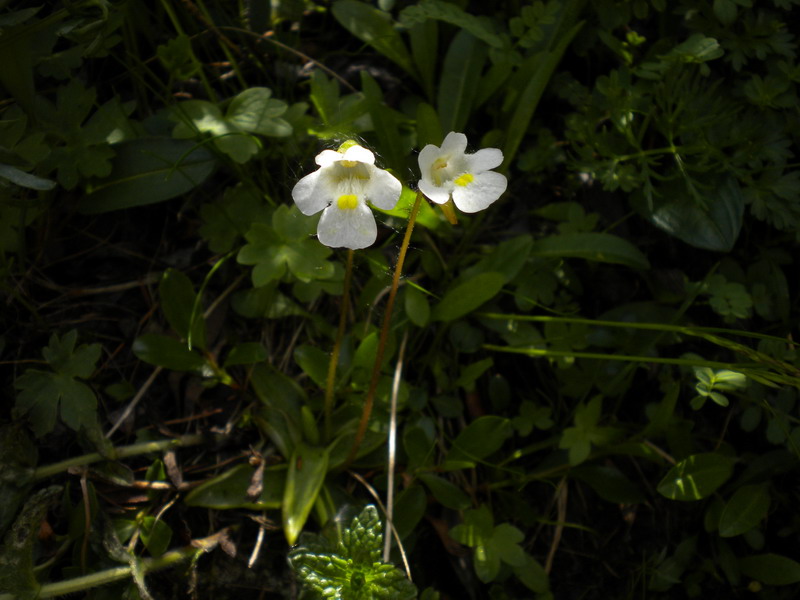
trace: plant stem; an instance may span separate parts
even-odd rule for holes
[[[415,223],[423,196],[418,190],[416,198],[409,217],[405,233],[395,267],[392,283],[388,297],[370,382],[357,432],[346,461],[345,468],[355,459],[367,429],[373,406],[375,394],[380,377],[380,373],[389,332],[393,307],[398,288],[404,262]]]
[[[132,566],[121,566],[58,582],[49,583],[42,585],[35,594],[35,598],[52,598],[82,591],[124,579],[132,575]],[[180,549],[167,552],[157,558],[143,559],[140,564],[140,568],[143,574],[168,567],[191,558],[204,550],[191,546],[187,546]],[[0,600],[13,600],[17,597],[12,594],[0,593]]]
[[[353,257],[354,253],[352,249],[349,249],[347,255],[339,322],[337,333],[328,368],[324,404],[324,423],[326,440],[330,440],[331,432],[331,419],[333,407],[335,380],[342,341],[346,324],[349,302],[349,296],[352,274]]]
[[[190,434],[173,439],[145,442],[116,448],[111,458],[97,453],[92,453],[72,458],[56,463],[37,468],[34,472],[33,479],[37,481],[68,470],[73,467],[81,466],[105,460],[119,459],[154,452],[159,452],[174,447],[181,447],[199,445],[207,439],[203,434]]]

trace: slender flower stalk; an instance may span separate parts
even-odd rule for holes
[[[330,440],[331,432],[331,418],[333,409],[335,380],[341,347],[342,340],[344,336],[349,305],[349,295],[351,283],[353,259],[354,253],[352,249],[348,249],[347,256],[339,321],[337,333],[328,368],[326,386],[324,405],[324,423],[326,440]]]
[[[390,327],[393,307],[397,293],[404,263],[413,230],[423,197],[422,192],[418,191],[410,214],[405,233],[396,263],[392,282],[386,306],[372,373],[357,432],[346,461],[344,465],[349,465],[356,457],[366,432],[373,407],[375,394],[380,377],[380,372]]]

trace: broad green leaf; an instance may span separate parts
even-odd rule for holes
[[[424,516],[426,512],[428,503],[427,495],[422,485],[414,483],[399,493],[395,499],[395,504],[394,525],[401,540],[406,538],[408,535],[417,530],[417,526]]]
[[[639,206],[649,220],[662,230],[694,247],[721,252],[729,252],[735,244],[742,226],[744,210],[744,197],[735,178],[731,176],[713,181],[704,199],[705,207],[698,199],[690,197],[686,192],[676,186],[664,191],[665,201],[657,202],[652,209]]]
[[[504,161],[503,166],[507,168],[514,159],[535,111],[555,69],[568,46],[582,26],[582,22],[574,26],[563,35],[559,37],[557,45],[551,50],[543,51],[528,58],[520,68],[513,82],[520,90],[517,96],[515,107],[508,120],[505,145],[503,149]]]
[[[184,499],[185,505],[225,510],[242,508],[253,510],[277,509],[281,507],[286,483],[286,469],[284,465],[268,468],[258,475],[257,468],[247,464],[240,464],[209,480],[204,482],[189,492]]]
[[[487,56],[487,46],[465,30],[461,30],[454,38],[445,56],[437,100],[437,109],[441,122],[442,131],[447,132],[464,130],[472,112],[482,72]]]
[[[439,303],[434,308],[432,315],[432,320],[451,321],[458,319],[472,312],[491,299],[499,293],[506,281],[505,276],[499,273],[488,272],[479,274],[463,283],[448,291]]]
[[[133,352],[139,359],[149,364],[178,371],[200,371],[206,364],[205,359],[198,353],[188,349],[185,343],[170,337],[159,334],[143,334],[134,341]]]
[[[719,533],[721,537],[733,537],[744,533],[755,527],[766,517],[770,504],[770,495],[767,483],[757,485],[750,485],[739,488],[725,505],[719,520]]]
[[[394,113],[384,101],[383,93],[379,85],[367,70],[361,70],[361,77],[362,90],[364,94],[366,107],[372,119],[373,126],[379,142],[379,146],[385,157],[385,162],[399,173],[404,169],[406,152],[401,144],[402,137],[398,127],[398,121]]]
[[[191,280],[183,273],[174,269],[166,269],[159,284],[159,298],[161,302],[161,307],[171,327],[182,339],[189,339],[190,322],[197,297]],[[192,325],[192,345],[202,349],[206,348],[206,333],[205,322],[200,313],[202,309],[199,309]]]
[[[405,311],[410,320],[416,325],[420,327],[426,326],[430,317],[430,306],[428,301],[426,295],[411,285],[406,285],[404,291],[404,305]]]
[[[162,520],[152,516],[148,516],[142,519],[140,530],[140,535],[145,546],[150,553],[154,556],[160,556],[168,549],[172,536],[172,531],[168,525]]]
[[[262,343],[258,342],[247,342],[238,344],[231,349],[224,362],[224,367],[228,367],[238,365],[249,365],[263,362],[267,360],[268,356],[267,352]]]
[[[214,170],[217,162],[209,151],[193,142],[166,138],[146,138],[123,142],[113,147],[116,152],[111,175],[94,183],[87,194],[78,203],[79,211],[86,214],[95,214],[155,203],[170,199],[190,191],[203,182]]]
[[[635,269],[646,270],[651,267],[645,255],[629,242],[612,234],[593,232],[584,233],[568,233],[540,239],[535,241],[531,250],[531,255],[549,258],[581,258],[592,261],[621,264]]]
[[[729,479],[733,471],[734,459],[715,453],[703,453],[693,455],[681,461],[671,468],[658,485],[657,491],[668,499],[683,501],[693,501],[707,497]]]
[[[488,415],[477,418],[462,431],[453,442],[451,449],[447,455],[447,462],[464,460],[469,461],[475,461],[480,460],[496,452],[513,432],[513,428],[510,420],[496,416]]]
[[[321,388],[325,387],[327,379],[327,372],[330,359],[328,354],[317,347],[304,344],[297,347],[294,352],[294,358],[305,374],[309,376],[313,382]]]
[[[371,46],[376,50],[394,62],[409,74],[416,78],[416,71],[408,51],[400,35],[393,25],[390,15],[364,3],[353,0],[337,0],[331,8],[332,13],[338,22],[353,35]]]
[[[447,507],[456,510],[463,510],[467,508],[471,505],[471,500],[460,488],[445,478],[429,473],[421,473],[419,477],[429,489],[438,502]]]
[[[739,567],[744,575],[767,585],[791,585],[800,582],[800,563],[788,557],[772,553],[753,555],[739,559]]]
[[[547,573],[540,563],[534,557],[525,554],[526,562],[520,567],[515,567],[514,571],[516,575],[524,585],[534,592],[542,594],[546,592],[549,588],[549,577]]]
[[[615,467],[602,465],[584,465],[570,471],[570,476],[586,483],[604,500],[618,504],[634,504],[643,502],[646,498],[640,488]]]
[[[281,137],[290,135],[292,131],[291,125],[279,117],[286,112],[287,106],[285,102],[271,98],[272,92],[269,88],[261,87],[252,87],[244,90],[231,100],[227,110],[226,120],[240,130],[267,136]]]
[[[441,121],[435,108],[428,103],[422,102],[418,105],[416,116],[417,144],[420,149],[429,144],[440,146],[443,139],[443,135]]]
[[[428,20],[421,23],[416,24],[409,28],[409,39],[414,63],[420,75],[422,85],[424,89],[426,98],[433,101],[435,86],[436,61],[431,60],[431,56],[438,56],[439,31],[438,24],[432,20]],[[420,148],[426,143],[432,143],[439,145],[442,138],[439,124],[439,141],[423,143],[423,139],[418,138]]]
[[[328,449],[309,446],[301,442],[296,445],[290,458],[282,506],[282,511],[284,532],[289,545],[293,545],[303,528],[324,481],[328,466]]]

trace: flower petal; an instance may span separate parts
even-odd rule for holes
[[[444,204],[450,199],[450,190],[446,188],[435,186],[431,181],[423,179],[419,181],[418,186],[420,191],[430,200],[438,204]]]
[[[473,179],[467,186],[455,186],[452,193],[454,203],[463,213],[473,213],[484,209],[497,200],[507,188],[507,180],[504,175],[490,171],[474,174]]]
[[[321,243],[330,247],[344,247],[352,249],[360,249],[365,248],[373,244],[377,236],[377,227],[371,211],[362,200],[355,208],[342,210],[334,203],[323,211],[318,226],[318,238]]]
[[[387,171],[374,167],[370,169],[370,178],[365,190],[367,198],[372,204],[378,208],[385,210],[390,210],[394,208],[398,200],[402,190],[402,185],[399,180],[389,173]]]
[[[339,161],[343,159],[343,155],[336,151],[330,149],[326,149],[315,157],[315,163],[321,167],[325,167],[329,166],[335,162]]]
[[[331,196],[326,190],[321,177],[324,170],[320,169],[299,180],[292,190],[292,197],[301,212],[306,215],[313,215],[326,207],[331,201]]]
[[[462,133],[454,132],[450,132],[444,139],[441,146],[441,154],[460,155],[465,153],[467,146],[467,137]]]
[[[344,153],[341,160],[359,162],[373,165],[375,161],[375,156],[371,151],[358,145],[355,145],[348,148]]]
[[[420,152],[418,156],[418,162],[422,178],[432,182],[431,172],[434,163],[442,154],[440,148],[432,144],[427,144]]]
[[[484,148],[471,155],[466,155],[469,172],[478,173],[491,170],[501,165],[503,161],[503,155],[501,150],[494,148]]]

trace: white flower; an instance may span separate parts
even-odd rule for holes
[[[377,229],[374,217],[366,201],[381,209],[388,210],[395,208],[403,186],[393,175],[374,166],[375,158],[372,152],[356,144],[349,145],[345,143],[339,151],[325,150],[316,157],[315,162],[321,168],[303,178],[293,187],[292,196],[300,211],[307,216],[323,210],[317,230],[319,241],[326,246],[359,249],[370,246],[377,238]]]
[[[507,188],[507,180],[504,175],[490,171],[502,164],[503,156],[499,149],[491,148],[482,149],[473,154],[466,154],[467,138],[463,133],[449,132],[440,147],[431,144],[424,147],[419,155],[418,160],[422,178],[418,185],[421,192],[433,202],[444,205],[451,197],[457,207],[465,213],[473,213],[484,209],[497,200]]]

